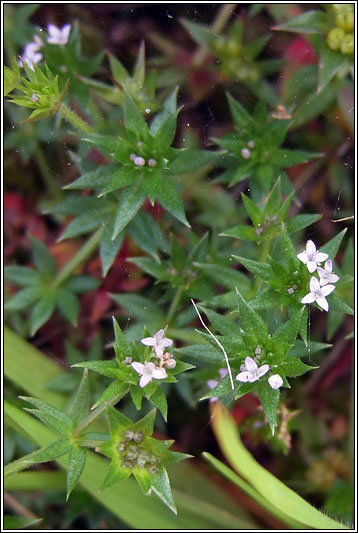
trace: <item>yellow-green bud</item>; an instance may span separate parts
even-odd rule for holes
[[[212,46],[215,51],[220,54],[224,53],[226,48],[227,42],[226,38],[222,36],[219,36],[213,41]]]
[[[346,35],[342,42],[341,41],[340,49],[343,54],[352,54],[354,51],[354,37],[353,33],[349,33],[351,34],[346,34]]]
[[[336,18],[336,22],[339,27],[346,31],[352,31],[354,28],[354,12],[351,12],[347,13],[341,13],[337,14]]]
[[[352,4],[332,4],[333,9],[335,10],[336,14],[346,14],[351,12],[354,13],[354,5]]]
[[[333,28],[328,34],[327,39],[327,43],[330,48],[334,50],[339,49],[341,45],[341,43],[345,37],[345,33],[343,29],[339,28]]]

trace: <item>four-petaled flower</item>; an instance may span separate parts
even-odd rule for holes
[[[300,303],[307,304],[315,302],[324,310],[328,312],[329,306],[327,300],[324,298],[327,296],[335,289],[335,285],[326,285],[321,288],[320,283],[316,277],[312,277],[310,281],[310,290],[311,292],[304,296]]]
[[[312,240],[308,240],[306,244],[306,250],[303,252],[297,255],[298,259],[304,263],[307,267],[310,273],[313,273],[321,262],[325,261],[329,257],[328,254],[317,251],[316,247]]]
[[[171,339],[164,337],[164,329],[161,329],[151,337],[141,339],[141,342],[145,345],[152,346],[155,352],[157,357],[161,358],[162,357],[166,347],[170,346],[174,343]]]
[[[264,364],[259,369],[256,362],[250,357],[246,357],[245,362],[245,369],[247,370],[241,372],[236,376],[236,380],[243,382],[249,382],[251,383],[257,381],[261,377],[268,372],[269,368],[270,368],[268,364]]]
[[[273,375],[268,378],[268,382],[272,389],[276,389],[280,388],[283,384],[283,381],[280,375],[278,374],[274,374],[276,375]]]
[[[133,362],[132,365],[136,372],[141,375],[139,383],[139,387],[143,388],[150,382],[154,379],[164,379],[168,377],[166,372],[164,368],[160,368],[155,366],[153,362],[147,362],[144,364],[137,362]]]
[[[334,283],[338,281],[340,279],[339,278],[336,274],[332,273],[332,262],[331,260],[327,260],[325,264],[325,265],[324,269],[320,267],[317,267],[317,271],[320,277],[319,282],[321,286],[324,286],[330,283]]]
[[[49,36],[46,41],[51,44],[59,45],[63,45],[67,44],[69,37],[69,36],[71,29],[71,25],[69,24],[64,25],[61,29],[57,28],[54,24],[49,24],[47,28],[47,29]]]

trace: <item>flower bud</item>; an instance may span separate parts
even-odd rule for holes
[[[136,156],[133,161],[135,165],[140,167],[144,166],[146,162],[145,162],[144,158],[140,156]]]
[[[251,157],[251,153],[249,149],[245,148],[243,150],[242,148],[241,154],[243,158],[247,160],[248,159]]]
[[[340,47],[341,52],[344,54],[352,54],[354,51],[354,37],[352,33],[348,34],[346,34],[344,39],[342,41]]]
[[[138,443],[142,442],[143,438],[143,432],[141,431],[139,431],[135,433],[133,437],[134,442]]]
[[[157,165],[157,164],[156,160],[151,158],[151,159],[148,160],[148,166],[153,167]]]
[[[352,31],[354,28],[354,12],[350,12],[346,13],[341,13],[337,14],[336,18],[336,22],[339,27],[346,31]]]
[[[328,34],[327,39],[327,43],[330,48],[334,50],[336,50],[340,48],[342,40],[343,40],[345,36],[345,31],[341,28],[333,28]]]

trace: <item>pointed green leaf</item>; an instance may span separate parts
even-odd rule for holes
[[[237,225],[231,228],[230,228],[219,234],[219,236],[223,236],[236,238],[238,239],[252,241],[256,241],[257,236],[256,238],[255,230],[252,226],[244,225]]]
[[[159,498],[172,510],[174,514],[177,514],[177,510],[174,501],[167,472],[163,466],[160,466],[155,474],[152,479],[152,483],[151,485],[152,489]]]
[[[68,190],[71,189],[100,189],[104,187],[113,179],[114,179],[118,172],[123,172],[123,169],[116,164],[111,164],[107,165],[100,166],[96,169],[88,172],[84,174],[73,182],[65,186],[64,189]],[[117,150],[117,145],[115,147]]]
[[[204,166],[212,163],[219,156],[214,152],[200,150],[188,149],[184,149],[168,166],[168,172],[172,175],[179,175],[188,173],[198,169]]]
[[[248,333],[249,333],[256,337],[260,335],[267,335],[267,328],[264,322],[261,318],[251,307],[244,299],[241,295],[237,288],[236,290],[238,299],[240,318],[240,327]]]
[[[328,28],[328,21],[327,14],[322,11],[309,11],[290,19],[279,25],[272,28],[272,29],[277,30],[293,32],[306,33],[323,33],[327,32]]]
[[[145,80],[145,42],[146,41],[142,40],[140,46],[136,62],[133,73],[133,79],[139,87],[143,87]]]
[[[236,128],[240,131],[244,130],[253,124],[253,119],[251,116],[241,104],[228,93],[226,93],[232,118],[235,124]]]
[[[5,310],[14,311],[24,309],[28,307],[34,303],[40,296],[41,292],[41,287],[37,286],[26,287],[25,289],[21,290],[15,294],[12,298],[6,302],[5,306]]]
[[[109,467],[104,480],[100,488],[101,491],[130,476],[131,472],[128,468],[121,468],[120,464],[118,460],[116,461],[112,460]]]
[[[236,255],[231,256],[236,259],[242,263],[246,269],[253,273],[254,275],[259,277],[265,280],[265,281],[269,281],[273,279],[273,274],[272,269],[270,265],[265,263],[262,263],[241,257]]]
[[[346,56],[339,51],[331,49],[328,45],[324,42],[321,49],[318,68],[318,82],[317,93],[320,93],[333,78],[337,73],[341,66],[346,60]]]
[[[115,351],[116,357],[119,362],[123,361],[124,358],[132,355],[132,351],[131,347],[121,329],[116,319],[113,316],[113,324],[115,335],[114,349]]]
[[[105,278],[108,272],[116,258],[122,246],[125,235],[125,232],[119,233],[113,241],[112,238],[114,227],[114,218],[112,218],[106,227],[103,234],[99,247],[99,251],[102,267],[102,276]]]
[[[170,178],[166,177],[162,179],[160,190],[159,189],[157,196],[157,201],[168,211],[176,218],[185,225],[190,228],[191,227],[189,223],[186,218],[183,203],[174,184]]]
[[[320,252],[328,254],[330,259],[333,260],[335,257],[337,253],[343,238],[347,230],[347,228],[345,228],[339,233],[319,249]]]
[[[80,305],[79,301],[77,297],[73,292],[63,287],[58,290],[57,297],[57,306],[61,313],[71,324],[76,325],[80,309]]]
[[[143,204],[146,196],[140,179],[137,183],[127,188],[122,192],[114,224],[112,239],[115,240],[131,220],[132,220]]]
[[[129,233],[138,245],[145,251],[153,256],[157,261],[159,260],[158,249],[166,251],[168,250],[169,246],[166,236],[157,222],[148,212],[142,210],[137,213],[135,218],[130,222],[127,228]]]
[[[50,445],[40,449],[31,456],[31,458],[27,459],[28,464],[34,464],[52,461],[52,460],[62,456],[68,453],[70,449],[70,444],[68,440],[64,438],[58,440]]]
[[[70,414],[73,428],[80,424],[89,414],[90,400],[88,372],[89,370],[85,369],[73,403],[72,405]]]
[[[128,72],[125,68],[112,54],[108,53],[108,54],[110,61],[111,72],[113,77],[116,82],[122,85],[123,85],[126,80],[130,78],[130,76]]]
[[[107,414],[111,436],[118,436],[122,431],[127,429],[133,425],[131,421],[121,413],[112,406],[107,406]]]
[[[56,302],[54,295],[50,293],[46,296],[43,296],[41,300],[33,307],[30,318],[30,335],[33,336],[40,328],[51,316],[55,310]]]
[[[138,468],[138,467],[133,469],[133,473],[144,494],[147,494],[150,489],[152,480],[150,475],[148,471],[144,468]]]
[[[134,182],[136,177],[136,173],[135,169],[125,166],[117,169],[115,171],[106,181],[106,182],[98,195],[98,198],[101,198],[114,191],[121,189],[130,185]]]
[[[271,191],[268,199],[264,208],[264,212],[271,216],[277,214],[282,204],[281,191],[281,180],[280,175],[274,185]]]
[[[44,274],[53,275],[56,267],[54,258],[50,253],[44,243],[34,237],[30,235],[29,238],[31,244],[32,250],[33,260],[35,265],[38,270]]]
[[[68,434],[71,430],[72,425],[71,420],[66,414],[49,404],[41,400],[32,397],[22,396],[20,398],[34,405],[37,409],[50,417],[49,420],[51,421],[50,426],[61,431],[65,434]],[[53,421],[57,421],[58,425],[54,425]],[[36,414],[36,411],[33,412]]]
[[[4,530],[22,530],[30,527],[40,523],[44,518],[31,518],[20,516],[4,515],[4,520],[3,522],[4,526]]]
[[[211,42],[215,39],[215,35],[210,28],[204,25],[195,23],[185,19],[183,19],[179,22],[181,22],[192,38],[200,45],[209,46]]]
[[[242,194],[242,199],[244,203],[245,208],[253,224],[257,227],[261,225],[263,221],[264,216],[260,209],[256,205],[250,198],[243,193]]]
[[[31,268],[20,266],[6,266],[4,269],[4,279],[12,283],[22,286],[30,286],[34,285],[39,284],[41,278],[38,272]]]
[[[229,289],[234,289],[236,286],[241,287],[247,287],[248,283],[247,277],[241,272],[237,270],[223,266],[214,264],[194,263],[195,267],[196,267],[204,274],[214,281]]]
[[[93,410],[106,401],[111,400],[115,397],[120,395],[123,397],[128,391],[128,383],[122,383],[116,379],[108,386],[98,400],[97,400],[92,407]]]
[[[274,342],[281,346],[285,347],[286,351],[293,346],[296,339],[301,321],[303,315],[304,307],[300,308],[291,318],[276,329],[272,337],[273,342]]]
[[[288,232],[292,233],[300,231],[305,228],[314,223],[322,218],[322,215],[318,214],[300,214],[291,217],[285,221],[285,225]]]
[[[268,383],[267,379],[260,379],[257,389],[259,398],[269,424],[273,436],[277,425],[276,417],[277,419],[277,408],[278,410],[280,392],[279,389],[272,389]]]
[[[285,376],[290,377],[297,377],[304,374],[309,371],[318,368],[317,366],[309,366],[304,363],[296,357],[285,356],[287,357],[279,364],[279,369],[283,372]]]
[[[158,408],[163,416],[164,420],[167,421],[167,417],[168,407],[166,397],[160,386],[158,386],[155,392],[150,397],[150,401],[154,406]]]
[[[124,113],[125,125],[126,129],[135,134],[136,138],[141,140],[145,140],[148,136],[148,128],[146,122],[142,116],[136,105],[130,96],[126,91],[125,93],[124,109]]]
[[[101,226],[106,224],[108,220],[109,216],[109,211],[108,206],[103,206],[103,207],[99,204],[97,209],[94,211],[88,211],[80,215],[70,222],[58,240],[60,242],[66,239],[75,237],[91,232],[95,230]]]
[[[145,437],[149,437],[153,434],[154,426],[156,415],[156,409],[154,408],[147,414],[141,419],[134,424],[134,427],[135,431],[142,431],[144,436]]]
[[[69,458],[67,470],[67,491],[66,500],[68,500],[70,494],[77,484],[79,480],[84,468],[86,463],[87,453],[87,449],[74,445],[72,445],[69,452]]]
[[[140,410],[142,406],[143,393],[143,389],[142,389],[136,385],[131,385],[130,388],[130,392],[131,398],[137,410]]]
[[[112,360],[113,361],[86,361],[77,363],[72,365],[74,367],[87,368],[93,371],[109,377],[116,378],[118,371],[118,365],[116,361]]]

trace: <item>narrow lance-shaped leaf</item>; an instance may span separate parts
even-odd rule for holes
[[[89,412],[90,395],[89,390],[89,383],[88,372],[87,368],[83,371],[83,375],[72,406],[70,414],[73,428],[74,428],[84,420],[87,416]]]
[[[70,494],[77,484],[80,478],[86,463],[87,454],[87,450],[84,448],[76,445],[72,445],[69,452],[69,458],[67,470],[67,491],[66,500],[68,500]]]
[[[268,383],[267,379],[260,380],[257,388],[260,401],[265,413],[267,419],[269,423],[272,435],[274,435],[277,424],[276,420],[277,416],[277,411],[279,403],[279,399],[280,393],[279,389],[273,390]]]
[[[267,336],[267,327],[262,319],[251,307],[244,299],[241,295],[237,288],[236,290],[238,299],[240,318],[240,327],[249,333],[253,334],[255,337],[262,334]]]

